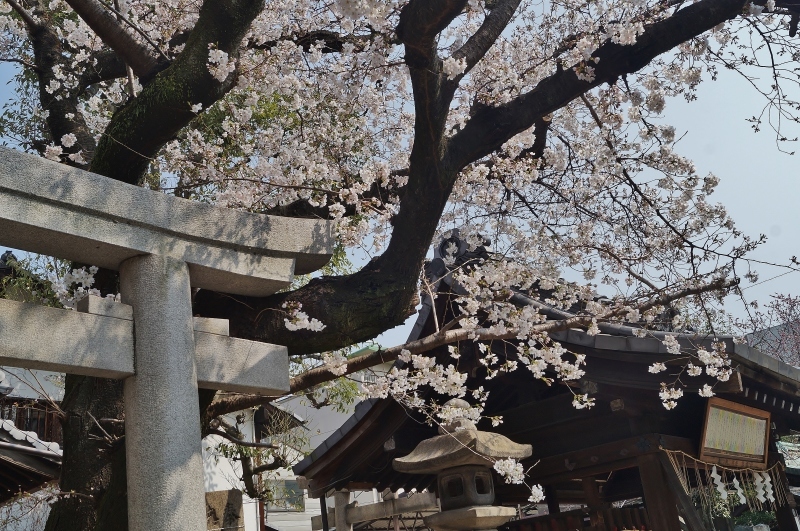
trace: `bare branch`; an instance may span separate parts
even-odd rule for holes
[[[290,393],[298,393],[326,382],[385,363],[395,361],[404,349],[413,354],[421,354],[443,346],[464,341],[512,340],[519,336],[520,331],[514,328],[498,333],[487,328],[467,329],[451,329],[449,323],[439,331],[424,338],[393,347],[368,353],[348,360],[344,374],[335,376],[326,366],[319,366],[290,379]],[[616,307],[601,315],[575,315],[562,311],[557,312],[560,318],[532,326],[529,333],[540,334],[556,332],[572,328],[585,328],[591,325],[593,320],[609,322],[628,312],[626,307]],[[669,306],[672,302],[695,295],[729,289],[739,283],[739,279],[718,279],[709,283],[674,291],[657,294],[639,304],[634,304],[641,312],[660,306]],[[209,413],[216,416],[260,405],[272,401],[276,398],[253,395],[234,395],[219,399],[209,406]]]
[[[237,445],[248,447],[256,448],[271,449],[277,449],[278,446],[268,443],[262,443],[245,441],[237,438],[229,434],[225,431],[221,430],[215,430],[213,429],[208,432],[208,435],[216,435],[224,438],[232,442]]]
[[[40,70],[36,65],[28,62],[24,60],[17,58],[0,58],[0,62],[11,62],[20,64],[26,67],[31,69],[36,72],[39,72]]]
[[[197,115],[190,110],[193,104],[199,103],[207,109],[225,95],[235,85],[236,75],[231,73],[223,82],[214,78],[207,68],[209,45],[214,45],[233,60],[237,59],[242,40],[252,21],[264,7],[263,1],[251,0],[236,0],[221,2],[208,0],[203,2],[195,28],[190,34],[183,52],[150,83],[145,84],[140,94],[115,114],[100,141],[90,169],[94,172],[136,185],[159,150]],[[124,32],[111,14],[104,10],[102,19],[110,22],[118,35],[124,33],[124,39],[132,40],[131,36]],[[95,0],[69,0],[73,2],[90,2],[103,9]],[[124,55],[124,60],[136,69]],[[140,51],[144,48],[137,44]]]

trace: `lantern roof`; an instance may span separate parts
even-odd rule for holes
[[[528,444],[517,444],[503,435],[476,430],[464,429],[421,441],[413,451],[406,456],[394,459],[392,467],[399,472],[418,474],[430,474],[437,473],[445,469],[461,466],[472,465],[491,467],[495,460],[508,458],[521,459],[529,457],[532,453],[532,446]]]

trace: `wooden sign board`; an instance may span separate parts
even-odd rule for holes
[[[768,442],[770,422],[770,412],[714,397],[709,399],[706,414],[699,455],[700,460],[725,466],[764,470],[767,465]]]

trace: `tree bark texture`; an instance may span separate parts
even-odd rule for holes
[[[45,531],[73,531],[127,529],[127,505],[125,475],[125,449],[122,443],[110,446],[102,439],[100,430],[93,419],[110,418],[123,419],[124,415],[122,396],[123,381],[67,375],[65,395],[62,405],[67,417],[63,422],[64,454],[59,487],[65,493],[76,492],[73,496],[62,496],[52,505]]]

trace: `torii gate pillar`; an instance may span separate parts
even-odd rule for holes
[[[134,365],[136,375],[124,380],[126,450],[129,520],[130,530],[152,529],[155,514],[163,529],[206,529],[206,514],[196,509],[205,506],[201,445],[184,443],[201,439],[200,415],[188,413],[198,408],[198,391],[189,273],[186,263],[156,255],[132,257],[121,264],[120,273],[122,303],[133,305],[135,345]]]

